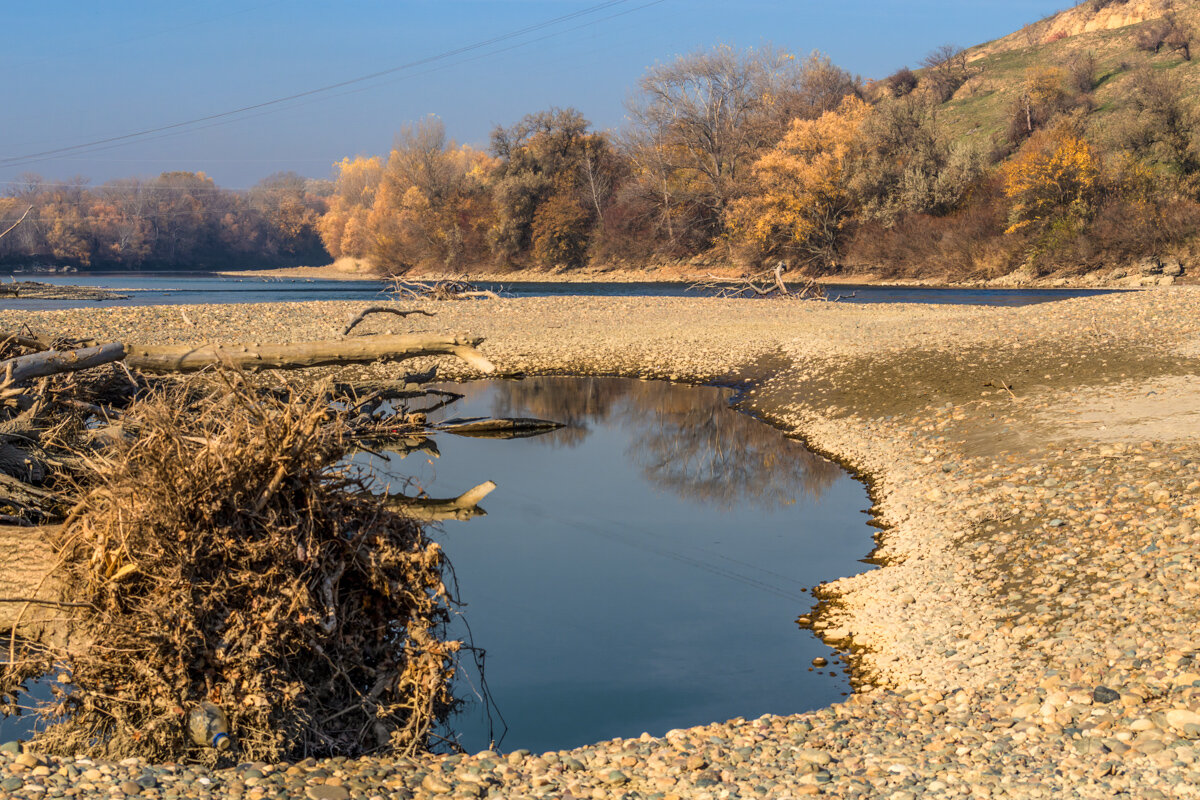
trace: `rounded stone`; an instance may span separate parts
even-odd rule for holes
[[[314,785],[306,787],[306,793],[310,800],[348,800],[350,796],[349,790],[342,786],[336,786],[324,784]]]

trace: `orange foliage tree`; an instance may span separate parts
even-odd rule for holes
[[[326,212],[316,226],[323,244],[334,259],[343,257],[364,258],[370,256],[373,246],[367,222],[382,177],[383,165],[379,157],[358,156],[354,158],[345,158],[335,166],[335,187]]]
[[[751,193],[735,202],[731,209],[728,236],[733,243],[758,257],[773,256],[795,257],[814,265],[829,266],[836,263],[839,237],[854,208],[854,197],[849,187],[848,163],[853,150],[861,140],[863,125],[872,113],[871,106],[855,96],[847,96],[835,110],[826,112],[814,120],[795,120],[782,140],[753,165],[755,185]]]
[[[1011,202],[1009,233],[1027,230],[1037,230],[1056,222],[1083,222],[1090,216],[1101,189],[1101,167],[1099,159],[1091,145],[1067,124],[1033,136],[1022,151],[1002,168],[1005,194]]]
[[[372,243],[371,255],[378,266],[395,275],[416,266],[428,269],[460,270],[465,264],[483,261],[487,253],[487,232],[492,222],[490,195],[487,180],[497,161],[485,153],[447,140],[442,122],[434,117],[403,128],[383,170],[379,188],[366,221]]]

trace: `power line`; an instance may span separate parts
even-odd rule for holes
[[[419,72],[412,72],[394,79],[399,80],[410,79],[508,52],[584,28],[597,22],[604,22],[631,14],[662,3],[667,0],[650,0],[639,5],[587,22],[474,56],[433,66]],[[377,88],[377,85],[347,89],[324,97],[311,97],[289,105],[261,110],[256,113],[214,121],[189,128],[164,132],[141,138],[142,142],[162,140],[261,117],[291,111],[313,103],[333,98],[344,97]],[[76,154],[83,155],[102,152],[127,146],[130,142],[115,142],[78,150]],[[0,164],[0,166],[18,166],[52,159],[44,156],[14,165]],[[74,157],[59,157],[52,160],[93,160]],[[332,163],[324,159],[303,159],[306,161]],[[220,161],[220,159],[207,159],[211,161]]]
[[[221,112],[117,136],[108,137],[70,146],[57,148],[0,159],[0,166],[7,167],[21,166],[28,162],[41,160],[45,157],[84,150],[88,148],[141,138],[152,134],[184,128],[205,122],[209,122],[328,92],[447,59],[487,47],[627,3],[632,0],[607,0],[592,6],[486,39],[389,68],[324,86]]]

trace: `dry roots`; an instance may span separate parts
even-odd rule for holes
[[[442,580],[442,552],[413,522],[389,511],[338,463],[346,453],[345,420],[329,406],[324,388],[305,400],[252,393],[232,377],[224,388],[165,390],[129,408],[124,418],[138,435],[92,459],[93,473],[57,544],[72,602],[85,603],[69,645],[16,644],[15,661],[0,673],[7,703],[17,703],[20,680],[55,669],[69,672],[69,684],[44,711],[58,721],[37,737],[42,750],[117,758],[133,754],[152,759],[215,760],[215,753],[193,747],[185,736],[186,712],[206,698],[227,712],[242,761],[419,750],[450,705],[449,683],[457,643],[439,640],[450,604]]]

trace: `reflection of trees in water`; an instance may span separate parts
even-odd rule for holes
[[[683,497],[725,507],[749,500],[760,506],[776,507],[791,504],[803,493],[816,498],[838,478],[839,468],[771,427],[744,414],[730,411],[724,394],[714,389],[679,391],[667,384],[639,384],[627,399],[639,413],[630,416],[638,431],[631,454],[653,485],[675,492]]]
[[[690,499],[725,507],[747,501],[771,507],[792,504],[802,493],[816,498],[838,478],[840,468],[767,425],[727,407],[726,393],[719,389],[682,387],[664,383],[605,378],[533,378],[518,382],[498,382],[494,387],[493,413],[498,416],[531,415],[565,423],[571,426],[539,440],[574,446],[590,435],[588,424],[622,414],[635,431],[629,454],[652,485]]]
[[[615,405],[637,382],[610,378],[552,378],[541,377],[515,381],[496,382],[491,414],[498,417],[515,416],[531,416],[561,423],[567,426],[551,435],[539,437],[539,441],[551,446],[555,445],[572,447],[584,441],[590,433],[589,422],[602,422],[608,419]]]

